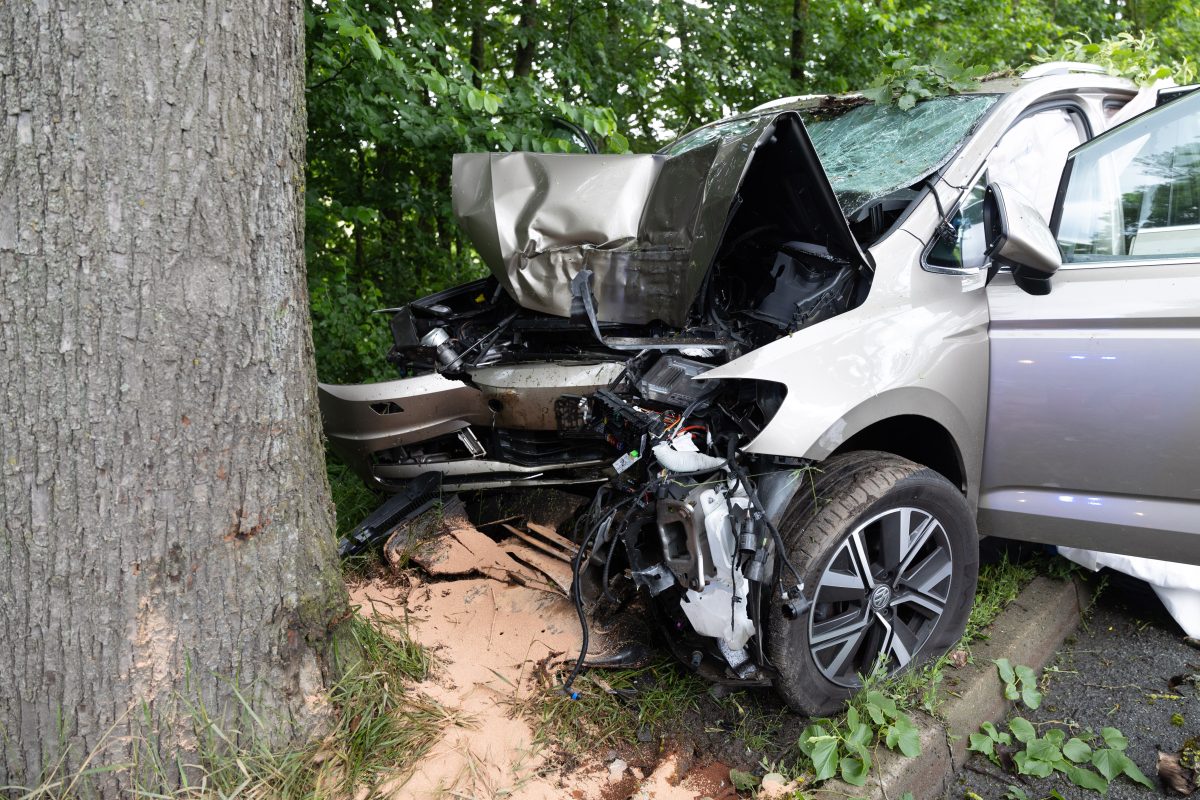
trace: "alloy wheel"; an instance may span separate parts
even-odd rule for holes
[[[945,527],[930,513],[918,508],[902,507],[882,512],[856,527],[838,546],[817,583],[809,616],[809,647],[814,663],[826,678],[840,686],[853,687],[860,685],[859,675],[869,674],[881,652],[889,674],[904,667],[915,657],[934,630],[946,606],[953,570],[953,557]]]

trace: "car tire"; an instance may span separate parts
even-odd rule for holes
[[[803,577],[809,608],[793,620],[786,617],[778,595],[770,606],[767,622],[767,653],[777,672],[776,689],[794,711],[814,716],[832,714],[862,685],[859,676],[870,672],[878,654],[886,649],[889,674],[909,668],[944,652],[961,638],[971,608],[978,576],[978,538],[973,514],[961,491],[935,471],[885,452],[861,451],[835,456],[816,466],[782,516],[778,527],[790,559]]]

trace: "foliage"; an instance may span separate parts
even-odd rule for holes
[[[311,0],[306,12],[308,142],[306,246],[318,371],[323,380],[350,381],[386,377],[387,316],[369,314],[483,274],[483,265],[455,223],[450,200],[451,155],[465,151],[580,151],[581,144],[552,119],[566,119],[597,139],[603,152],[652,151],[693,127],[781,96],[860,89],[880,77],[880,66],[905,80],[886,87],[888,96],[905,103],[962,83],[962,74],[936,66],[971,62],[995,70],[1046,56],[1078,42],[1126,41],[1109,55],[1115,64],[1134,39],[1154,30],[1158,63],[1182,63],[1200,37],[1196,0],[1022,0],[1021,4],[980,0],[850,2],[846,0],[708,0],[702,4],[640,0],[498,0],[430,0],[420,3],[391,0]],[[907,74],[921,64],[928,73]]]
[[[1029,708],[1035,710],[1041,705],[1043,696],[1039,689],[1036,675],[1030,667],[1022,665],[1014,665],[1006,658],[993,660],[1000,677],[1004,684],[1004,694],[1007,699],[1015,701],[1019,699]]]
[[[845,716],[841,721],[826,719],[815,722],[804,729],[798,740],[798,748],[809,760],[814,782],[819,783],[838,775],[847,783],[854,786],[864,785],[872,765],[871,747],[879,742],[910,757],[918,756],[921,750],[919,729],[908,715],[899,710],[894,700],[875,690],[859,692],[847,708]]]
[[[1153,784],[1125,753],[1129,741],[1115,728],[1105,726],[1097,737],[1089,728],[1080,736],[1069,737],[1061,728],[1051,728],[1040,738],[1034,725],[1022,717],[1015,717],[1008,723],[1009,731],[1001,731],[989,722],[985,722],[978,733],[971,733],[967,750],[981,753],[999,766],[1015,769],[1018,774],[1045,778],[1058,771],[1078,787],[1106,794],[1110,783],[1123,775],[1135,782],[1153,790]]]
[[[980,78],[988,71],[986,67],[965,68],[952,62],[943,54],[939,54],[931,64],[921,64],[908,55],[894,51],[880,52],[885,66],[879,75],[862,94],[880,105],[896,104],[901,110],[910,110],[921,100],[933,97],[962,93],[978,87]]]
[[[1064,39],[1049,53],[1035,56],[1035,61],[1074,61],[1090,63],[1103,67],[1111,75],[1127,78],[1143,86],[1150,85],[1161,79],[1173,78],[1177,83],[1186,84],[1195,81],[1198,74],[1196,64],[1188,59],[1187,55],[1180,55],[1177,60],[1172,60],[1161,51],[1157,37],[1152,32],[1133,33],[1122,31],[1113,37],[1094,42],[1086,35]]]

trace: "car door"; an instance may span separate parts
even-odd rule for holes
[[[991,317],[989,402],[979,517],[981,533],[1200,564],[1200,92],[1156,108],[1074,150],[1063,173],[1050,224],[1065,258],[1047,296],[1028,296],[1003,272],[987,289]]]

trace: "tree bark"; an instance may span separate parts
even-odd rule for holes
[[[790,79],[795,82],[803,82],[806,57],[805,41],[808,28],[809,0],[793,0],[791,23],[790,58]]]
[[[482,88],[482,78],[484,67],[485,52],[484,25],[486,14],[486,8],[480,0],[473,0],[470,4],[471,15],[469,49],[469,62],[472,72],[472,83],[477,88]]]
[[[163,4],[109,0],[23,0],[0,6],[0,530],[0,784],[33,782],[60,757],[60,720],[70,769],[96,748],[90,767],[125,761],[147,718],[168,761],[192,745],[184,706],[202,702],[210,715],[249,736],[232,687],[236,686],[273,728],[255,733],[278,743],[321,724],[326,644],[347,603],[334,553],[329,495],[322,458],[303,254],[302,198],[305,137],[302,6],[295,0],[267,0],[252,4]],[[122,793],[129,775],[105,776],[102,794]]]
[[[514,77],[521,78],[528,77],[532,70],[533,60],[536,47],[536,39],[534,31],[536,10],[536,0],[521,0],[521,11],[517,24],[519,40],[516,48],[513,67]]]

